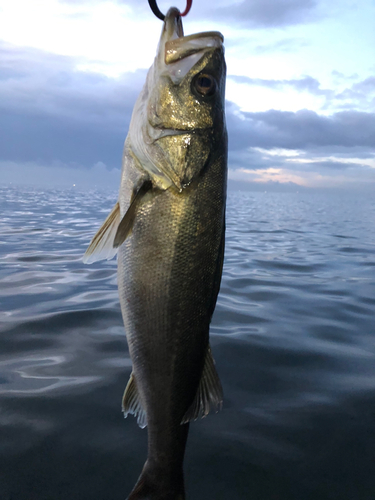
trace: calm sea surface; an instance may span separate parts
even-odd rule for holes
[[[226,253],[222,286],[211,330],[211,342],[226,396],[223,411],[191,425],[185,464],[188,500],[375,500],[375,197],[234,192],[229,194]],[[121,398],[131,370],[116,288],[116,260],[86,266],[80,261],[87,244],[116,201],[116,192],[18,189],[0,189],[0,500],[125,500],[140,473],[146,454],[146,432],[138,428],[133,417],[124,420],[120,410]]]

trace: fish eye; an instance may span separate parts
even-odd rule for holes
[[[216,81],[211,75],[202,73],[195,76],[193,80],[193,89],[199,94],[204,97],[208,96],[212,96],[215,92],[216,88]]]

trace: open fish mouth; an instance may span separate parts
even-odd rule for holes
[[[165,17],[164,26],[159,46],[159,64],[165,68],[161,72],[169,75],[174,84],[178,84],[188,72],[201,58],[207,51],[222,47],[224,40],[222,33],[216,31],[202,32],[186,36],[184,36],[180,14],[177,8],[172,7]]]
[[[223,36],[218,32],[205,32],[178,38],[169,41],[165,43],[165,52],[164,57],[165,71],[170,77],[174,84],[179,84],[190,70],[203,56],[206,52],[221,47],[223,43]]]
[[[184,186],[188,185],[203,167],[209,155],[210,143],[214,122],[211,105],[215,100],[215,92],[222,85],[216,73],[220,67],[220,61],[223,56],[223,35],[216,31],[201,32],[184,36],[180,12],[177,8],[171,7],[165,17],[163,27],[154,63],[149,72],[143,92],[138,99],[134,108],[128,139],[132,152],[158,188],[167,189],[173,184],[180,192]],[[211,83],[212,87],[212,94],[204,94]],[[208,73],[204,69],[210,64]],[[186,78],[190,71],[191,77]],[[197,91],[203,91],[198,96]]]
[[[213,31],[208,32],[203,32],[173,39],[165,43],[165,64],[170,64],[178,61],[184,58],[205,50],[222,46],[224,39],[223,35],[219,32]]]

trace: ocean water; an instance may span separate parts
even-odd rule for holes
[[[302,193],[259,193],[231,192],[228,198],[226,256],[221,290],[211,329],[211,343],[225,393],[224,410],[191,425],[185,463],[187,500],[375,500],[375,197]],[[0,500],[125,500],[140,472],[146,456],[146,432],[138,428],[133,417],[124,419],[120,410],[121,399],[131,368],[117,295],[115,259],[86,266],[80,261],[87,244],[116,201],[116,192],[1,188],[0,199]]]

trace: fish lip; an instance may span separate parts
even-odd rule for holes
[[[164,137],[170,136],[189,135],[198,135],[204,133],[206,133],[208,129],[213,127],[201,128],[191,128],[193,129],[181,128],[182,129],[177,128],[173,129],[167,128],[161,125],[157,126],[153,126],[150,122],[149,124],[148,129],[148,136],[150,140],[145,142],[149,144],[154,144],[160,139]]]
[[[171,39],[165,42],[164,51],[164,61],[166,65],[172,64],[194,54],[207,51],[208,50],[213,50],[223,46],[224,38],[220,32],[214,31],[210,31],[206,32],[203,32]]]
[[[160,41],[159,50],[160,56],[166,65],[176,62],[198,52],[203,52],[210,49],[221,47],[224,41],[223,35],[217,31],[213,31],[201,32],[185,36],[184,35],[182,22],[180,12],[177,8],[171,6],[165,17],[164,24]]]
[[[164,137],[171,136],[177,136],[187,134],[194,134],[196,130],[176,129],[172,129],[161,126],[156,127],[149,123],[148,132],[147,137],[148,135],[149,140],[144,141],[148,144],[155,144],[160,139]]]
[[[216,38],[216,37],[220,39],[223,44],[224,42],[224,37],[221,32],[215,31],[208,31],[206,32],[200,32],[193,34],[179,37],[178,39],[171,40],[166,43],[170,43],[174,41],[179,41],[177,42],[183,43],[200,38],[204,38],[211,37]]]
[[[199,38],[212,37],[216,37],[220,39],[223,44],[224,38],[220,32],[216,31],[199,32],[191,35],[184,36],[183,28],[180,11],[175,7],[171,7],[168,11],[165,17],[162,38],[166,38],[165,43],[169,43],[177,40],[181,43],[186,43]]]

